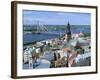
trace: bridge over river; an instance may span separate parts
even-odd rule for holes
[[[51,34],[60,35],[65,34],[66,30],[67,29],[62,30],[58,30],[59,28],[59,24],[57,27],[57,24],[55,28],[55,25],[50,25],[52,26],[44,24],[39,22],[38,20],[35,24],[36,26],[35,25],[36,29],[36,30],[31,32],[34,34]],[[53,29],[50,29],[50,27],[53,27]]]

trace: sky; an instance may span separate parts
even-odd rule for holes
[[[72,25],[90,25],[91,23],[91,14],[89,13],[83,13],[69,12],[63,12],[49,11],[41,11],[27,10],[23,10],[23,24],[26,25],[30,25],[37,24],[37,22],[40,24],[55,25],[66,25],[68,22]]]

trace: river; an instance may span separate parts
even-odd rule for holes
[[[65,30],[61,30],[57,31],[50,31],[50,33],[51,33],[55,32],[59,34],[42,34],[44,33],[38,34],[24,34],[23,36],[23,40],[24,44],[30,43],[38,41],[40,41],[48,39],[56,38],[60,36],[60,33],[65,33]],[[90,26],[86,26],[82,25],[84,26],[80,25],[82,26],[75,26],[71,27],[71,32],[73,33],[77,33],[81,32],[86,33],[90,33],[91,29]]]

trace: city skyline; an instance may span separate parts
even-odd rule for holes
[[[53,25],[66,25],[68,22],[72,25],[90,25],[91,23],[91,14],[89,13],[82,13],[68,12],[63,12],[49,11],[39,11],[27,10],[23,10],[23,24],[26,25],[30,25],[37,24],[38,20],[40,24]]]

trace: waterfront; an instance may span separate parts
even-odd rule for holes
[[[70,33],[70,29],[65,35],[66,30],[65,32],[63,29],[63,32],[64,34],[61,34],[62,30],[60,33],[60,31],[58,32],[57,30],[57,34],[53,34],[54,31],[53,31],[48,34],[44,32],[45,33],[41,33],[37,34],[38,33],[32,34],[34,33],[24,34],[23,40],[24,39],[25,48],[23,52],[24,52],[23,55],[23,69],[34,69],[49,68],[66,67],[88,66],[92,65],[91,64],[91,40],[90,35],[86,35],[86,34],[90,34],[90,28],[89,28],[86,30],[82,28],[80,29],[72,29]],[[31,45],[26,44],[27,43],[31,43]],[[32,42],[36,42],[34,43],[32,45]]]
[[[89,13],[70,12],[56,11],[41,11],[27,10],[23,10],[23,49],[23,69],[33,69],[52,68],[56,68],[67,67],[65,68],[72,67],[78,67],[87,66],[91,66],[91,14]]]
[[[28,43],[36,42],[36,41],[42,41],[42,40],[46,40],[46,39],[59,38],[60,35],[61,35],[61,33],[64,34],[66,32],[66,26],[65,25],[62,25],[62,26],[58,25],[58,28],[57,28],[57,25],[56,26],[57,29],[56,30],[53,29],[52,31],[51,29],[48,32],[45,32],[43,31],[43,32],[41,31],[41,34],[35,34],[34,33],[32,34],[32,31],[29,31],[29,33],[25,33],[25,32],[23,33],[24,35],[23,35],[23,42],[24,42],[24,44],[27,44]],[[90,25],[73,25],[73,26],[71,26],[71,31],[73,34],[76,34],[77,33],[77,34],[81,32],[83,32],[84,34],[91,34],[90,30],[91,30]],[[52,25],[50,26],[49,24],[48,27],[55,27],[55,25]],[[30,29],[32,28],[33,29],[33,26],[27,26],[27,27],[30,27]],[[64,27],[62,29],[60,27]],[[28,31],[28,30],[25,30],[25,31]],[[57,34],[54,34],[54,33],[57,33]],[[60,31],[59,29],[61,29]],[[45,33],[47,33],[45,34]],[[24,27],[24,26],[23,26]],[[25,27],[26,27],[26,26]],[[34,31],[34,30],[33,31]]]

